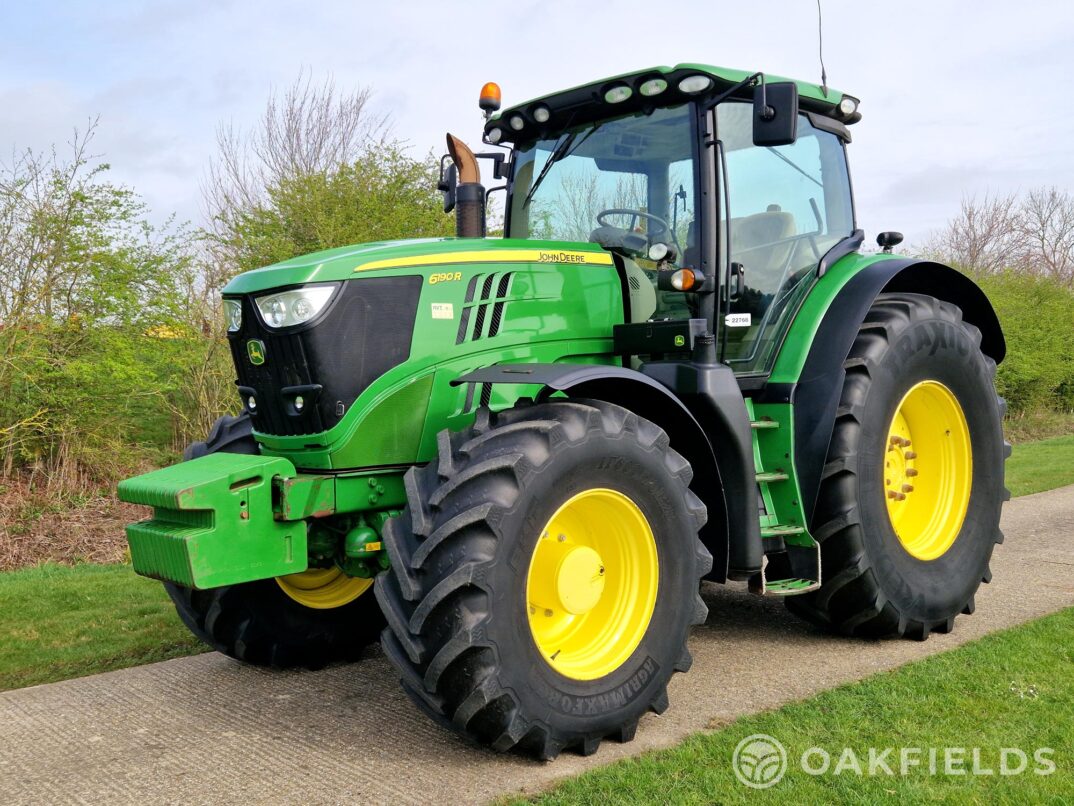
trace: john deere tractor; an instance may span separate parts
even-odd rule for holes
[[[826,87],[704,65],[684,64],[615,76],[499,110],[498,87],[486,85],[482,153],[449,136],[440,186],[457,222],[456,238],[369,243],[304,256],[237,276],[222,292],[242,414],[223,418],[180,464],[122,482],[120,498],[153,507],[152,518],[127,527],[135,571],[163,581],[184,622],[203,642],[240,661],[282,667],[352,660],[377,638],[410,697],[431,716],[486,746],[551,758],[565,748],[591,754],[603,738],[630,740],[643,713],[665,711],[670,676],[690,669],[689,628],[707,619],[699,582],[743,581],[755,595],[783,597],[794,614],[845,635],[926,638],[972,609],[1000,532],[1005,446],[993,376],[1006,348],[995,312],[978,286],[950,267],[890,253],[902,236],[883,231],[876,254],[862,254],[846,159],[859,100]],[[486,236],[485,209],[492,191],[502,191],[503,235]],[[481,160],[502,185],[487,191],[480,180]]]

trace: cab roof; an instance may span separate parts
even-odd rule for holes
[[[729,89],[758,72],[693,63],[684,63],[673,67],[659,66],[610,77],[536,98],[507,108],[493,115],[484,128],[486,139],[494,128],[500,131],[489,142],[528,142],[571,127],[606,118],[713,97]],[[811,83],[765,74],[766,83],[791,82],[798,87],[800,109],[830,117],[846,125],[857,122],[862,116],[856,110],[849,115],[841,115],[839,107],[846,93]],[[680,82],[698,75],[693,84],[704,85],[704,78],[710,79],[709,85],[698,91],[688,92],[680,89]],[[626,98],[618,103],[612,103],[605,99],[608,92],[620,87],[630,88]],[[753,88],[745,87],[732,97],[753,98]],[[543,106],[548,110],[547,120],[540,122],[533,113]],[[662,81],[665,87],[654,94],[645,94],[642,88],[647,85],[649,90],[659,87]]]

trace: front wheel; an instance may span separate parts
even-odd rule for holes
[[[364,647],[376,641],[384,622],[371,591],[373,580],[346,576],[338,568],[312,569],[296,574],[206,590],[196,590],[169,583],[163,583],[181,619],[197,638],[221,653],[246,663],[284,668],[293,667],[319,668],[333,662],[356,660]],[[256,455],[259,450],[248,414],[218,419],[206,441],[190,444],[183,455],[188,460],[218,452]]]
[[[949,632],[958,613],[973,613],[976,588],[990,579],[989,562],[995,544],[1002,540],[999,524],[1001,505],[1009,496],[1003,485],[1004,460],[1009,452],[1002,435],[1003,406],[994,389],[995,363],[980,351],[981,332],[963,320],[959,308],[926,295],[882,293],[868,313],[845,364],[846,376],[814,517],[814,535],[821,544],[822,586],[818,591],[786,600],[788,608],[813,622],[851,635],[876,636],[900,635],[923,640],[933,631]]]
[[[376,594],[389,623],[381,642],[412,698],[435,718],[481,743],[502,751],[515,748],[548,760],[567,747],[591,754],[605,736],[628,741],[645,711],[667,708],[666,684],[674,671],[686,671],[691,661],[686,645],[690,625],[703,621],[707,612],[699,596],[699,581],[713,562],[696,535],[705,521],[705,506],[689,489],[691,466],[670,447],[664,431],[622,408],[602,402],[562,400],[492,413],[482,408],[473,427],[457,434],[441,433],[439,461],[407,473],[408,510],[388,524],[384,536],[392,568],[377,579]]]

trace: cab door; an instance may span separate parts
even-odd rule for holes
[[[726,102],[716,108],[716,128],[727,176],[718,186],[727,190],[719,214],[721,276],[725,280],[717,313],[722,359],[740,375],[765,375],[770,371],[776,351],[800,303],[816,277],[816,266],[827,251],[854,231],[854,216],[844,145],[837,135],[814,127],[806,113],[800,114],[795,143],[783,146],[754,146],[752,139],[752,103]]]

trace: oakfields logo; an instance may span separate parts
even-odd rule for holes
[[[913,775],[948,776],[1015,776],[1026,774],[1045,776],[1053,774],[1057,769],[1052,748],[1038,748],[1032,751],[1011,747],[997,749],[957,747],[933,748],[906,747],[870,748],[859,750],[848,747],[832,750],[814,746],[806,749],[795,761],[802,772],[812,775],[903,777]],[[784,746],[772,736],[755,734],[744,738],[735,748],[732,760],[733,773],[741,783],[751,788],[764,789],[774,786],[784,777],[788,768],[788,755]]]
[[[732,761],[734,773],[740,782],[749,787],[759,789],[766,789],[778,783],[787,770],[787,752],[783,745],[771,736],[760,734],[755,734],[745,738],[736,746]]]

